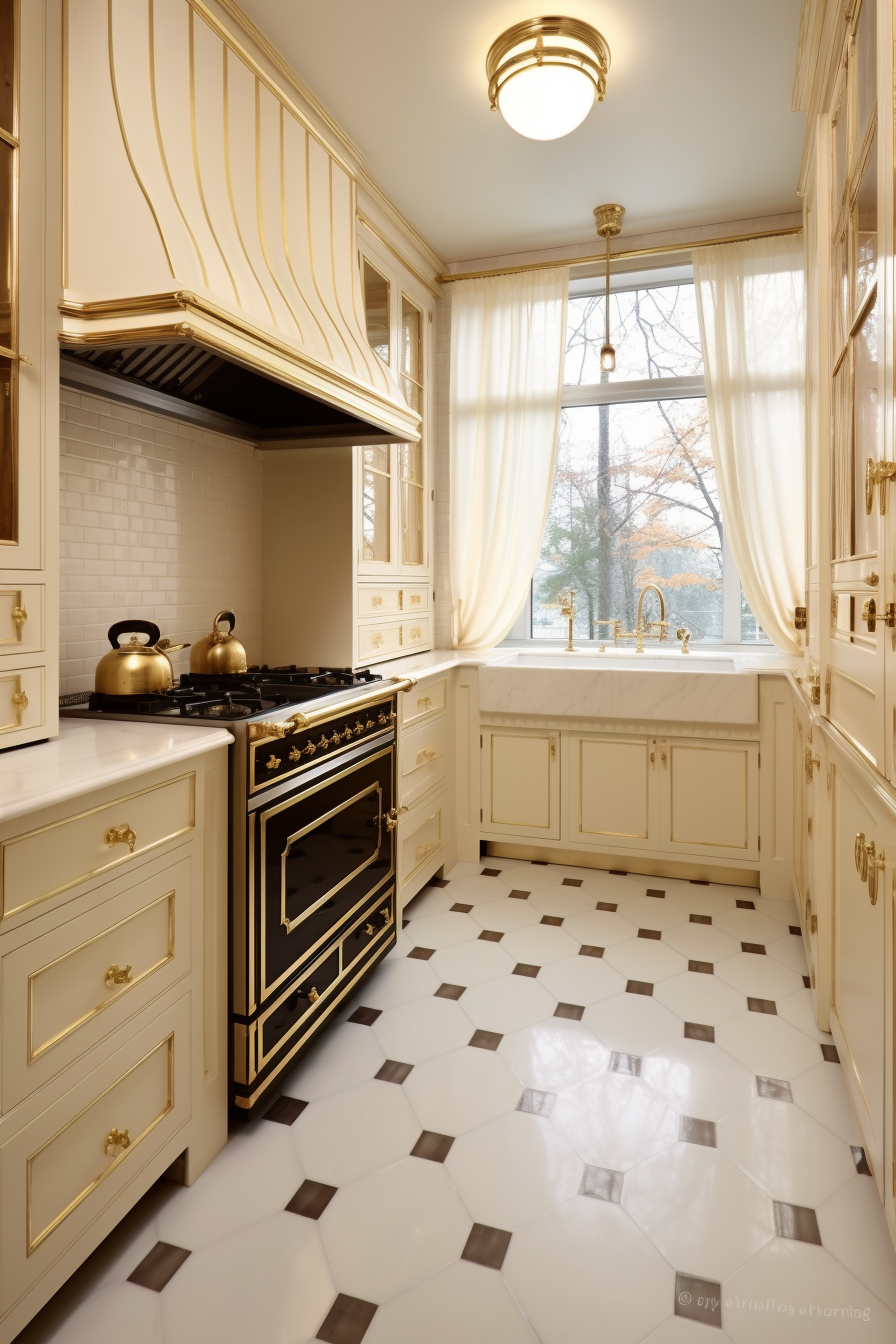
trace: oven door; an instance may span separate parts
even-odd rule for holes
[[[394,871],[394,833],[386,818],[393,806],[393,744],[323,778],[250,816],[250,828],[256,831],[251,864],[251,907],[256,924],[259,1001],[262,1005],[277,988],[332,940],[344,922],[392,878]]]

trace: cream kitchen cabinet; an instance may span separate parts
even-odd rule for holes
[[[396,849],[398,906],[399,912],[437,871],[454,866],[456,859],[456,842],[454,834],[455,734],[451,674],[422,679],[399,697],[397,733],[397,844]]]
[[[573,843],[605,848],[621,845],[628,849],[655,849],[658,842],[658,814],[655,781],[659,739],[641,736],[577,733],[567,733],[563,739],[563,757],[565,770],[566,836]]]
[[[482,735],[482,834],[489,836],[515,836],[535,840],[560,840],[560,732],[554,729],[484,727]]]
[[[759,862],[759,820],[758,743],[746,741],[718,741],[692,738],[669,738],[658,741],[657,777],[659,782],[660,816],[659,846],[671,854],[692,855],[696,853],[711,860]]]

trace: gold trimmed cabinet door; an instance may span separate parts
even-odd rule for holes
[[[637,735],[594,734],[573,732],[563,736],[564,784],[564,841],[605,851],[657,849],[658,845],[658,794],[659,744],[656,738]]]
[[[487,836],[518,836],[531,840],[560,840],[560,732],[555,729],[485,727],[482,736],[482,833]]]
[[[660,847],[669,852],[754,863],[759,859],[759,823],[758,742],[669,738],[658,741],[658,767],[660,810]]]

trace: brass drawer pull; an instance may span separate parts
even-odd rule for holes
[[[805,769],[807,784],[811,785],[813,781],[813,768],[820,768],[820,757],[813,755],[812,751],[810,747],[805,747]]]
[[[817,914],[813,912],[811,896],[808,896],[806,904],[806,917],[810,933],[813,935],[817,933],[818,921]]]
[[[417,708],[425,711],[430,709],[432,706],[432,701],[431,697],[427,696],[417,700]]]
[[[113,1155],[118,1156],[116,1150],[126,1150],[130,1145],[130,1141],[128,1129],[120,1133],[117,1128],[113,1128],[108,1134],[103,1145],[103,1151],[106,1156]]]
[[[11,616],[12,620],[16,627],[17,639],[21,638],[22,629],[28,618],[26,609],[21,606],[16,606],[12,608]]]
[[[374,596],[371,598],[371,602],[374,607],[381,607],[383,600],[381,596]]]
[[[871,841],[866,845],[868,862],[868,879],[867,877],[869,899],[872,906],[876,906],[878,898],[879,882],[879,873],[885,870],[885,852],[876,853],[875,841]]]
[[[435,848],[435,843],[428,843],[417,847],[415,855],[415,859],[419,860]]]
[[[868,876],[868,854],[866,846],[866,838],[864,833],[860,832],[855,836],[854,853],[854,858],[856,870],[862,882],[867,882]]]
[[[382,907],[379,912],[384,921],[384,928],[390,927],[393,922],[393,914],[390,906]]]
[[[20,727],[22,723],[22,712],[28,708],[29,702],[28,698],[25,692],[20,689],[13,693],[11,700],[16,712],[16,727]]]
[[[421,750],[417,755],[416,762],[418,765],[431,762],[440,758],[441,753],[434,747],[429,747]]]
[[[411,594],[410,600],[412,605],[418,605],[422,603],[422,598],[420,594]]]
[[[130,964],[121,969],[117,964],[114,963],[105,971],[104,982],[106,986],[110,990],[119,985],[131,983],[132,979],[131,972],[132,968]]]
[[[376,648],[381,647],[384,643],[384,637],[382,633],[378,632],[373,635],[372,642],[373,647]]]
[[[384,820],[387,831],[393,831],[398,823],[398,817],[409,810],[407,806],[393,807],[389,812],[385,814]]]
[[[418,626],[413,626],[409,632],[409,637],[413,640],[422,638],[422,629]]]
[[[131,854],[135,849],[137,838],[136,832],[127,823],[118,826],[108,828],[105,833],[104,840],[106,847],[111,848],[118,843],[127,844]]]
[[[366,934],[371,937],[375,935],[378,931],[372,923],[367,923],[365,930]]]

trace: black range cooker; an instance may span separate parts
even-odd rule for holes
[[[395,944],[395,731],[397,694],[414,686],[413,678],[384,678],[369,672],[257,667],[227,676],[185,674],[171,691],[142,695],[64,697],[63,714],[120,719],[150,716],[215,722],[232,732],[230,806],[232,1094],[235,1107],[246,1115],[252,1111],[360,981]]]

